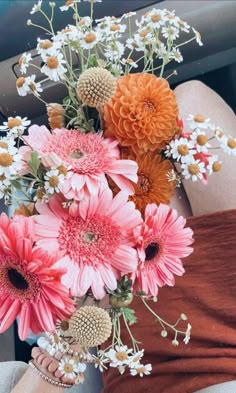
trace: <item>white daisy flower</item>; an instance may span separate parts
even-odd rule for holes
[[[123,59],[122,57],[121,62],[123,65],[127,65],[134,68],[138,68],[138,64],[130,58],[125,59],[124,57]]]
[[[111,367],[117,367],[125,365],[128,365],[131,359],[130,359],[129,355],[132,351],[132,349],[128,349],[128,347],[126,346],[120,346],[116,345],[114,350],[113,348],[109,350],[106,354],[107,358],[111,361],[110,366]]]
[[[50,79],[56,82],[63,78],[63,76],[67,71],[67,69],[63,66],[66,62],[63,57],[63,56],[60,52],[59,54],[52,56],[45,56],[43,55],[42,57],[45,63],[41,68],[41,72],[48,76]]]
[[[30,90],[29,86],[27,82],[27,78],[22,76],[23,77],[19,77],[16,81],[16,85],[17,91],[20,96],[26,96],[30,91]]]
[[[175,26],[177,28],[179,28],[179,22],[180,18],[179,17],[175,15],[175,11],[171,11],[173,12],[168,12],[167,16],[166,14],[166,19],[168,20],[169,24]]]
[[[125,49],[124,45],[117,41],[118,42],[113,43],[109,43],[109,44],[105,50],[104,53],[106,58],[113,62],[113,61],[117,61],[121,58],[124,53]]]
[[[138,376],[143,377],[145,375],[149,375],[151,373],[152,369],[152,365],[150,364],[145,365],[141,364],[137,364],[137,366],[136,367],[131,369],[130,372],[131,375],[133,376],[140,375]]]
[[[53,42],[51,40],[47,39],[41,40],[43,39],[38,38],[37,41],[38,43],[36,49],[38,54],[43,55],[49,54],[51,54],[52,49],[52,47],[55,52],[60,50],[62,46],[61,42],[57,41]]]
[[[79,372],[77,363],[72,359],[66,358],[62,358],[64,359],[60,360],[58,369],[61,373],[61,374],[67,378],[72,380],[77,376],[78,372]]]
[[[200,114],[192,115],[191,114],[187,117],[187,122],[188,120],[189,124],[190,129],[202,128],[203,129],[209,128],[210,124],[210,120],[209,118],[205,118],[204,116]]]
[[[102,2],[102,0],[84,0],[82,1],[87,1],[91,3]]]
[[[64,174],[60,173],[58,169],[52,169],[46,173],[44,177],[45,181],[44,187],[47,193],[50,194],[59,193],[61,190],[61,188],[65,179],[65,178]]]
[[[157,29],[164,25],[167,20],[167,17],[165,16],[165,12],[161,11],[163,10],[153,8],[149,13],[148,13],[145,19],[145,22],[148,23],[148,27],[150,27],[154,29]]]
[[[0,199],[1,199],[5,196],[6,192],[6,191],[11,185],[11,184],[10,180],[3,175],[1,175],[0,178]]]
[[[131,368],[135,368],[140,362],[140,361],[142,358],[144,354],[144,349],[142,349],[142,350],[135,353],[130,357],[130,361],[129,366]]]
[[[197,151],[203,153],[207,153],[209,148],[211,147],[210,143],[208,142],[208,138],[203,130],[199,129],[195,129],[191,135],[190,137],[195,143],[195,147]]]
[[[181,166],[182,170],[182,175],[183,175],[185,179],[190,179],[195,182],[196,181],[199,179],[201,180],[203,178],[203,174],[206,172],[205,165],[202,161],[201,163],[200,160],[195,160],[193,157],[191,161],[192,162],[184,163]]]
[[[8,136],[13,137],[18,137],[22,135],[27,127],[31,124],[31,121],[27,119],[27,117],[22,118],[19,116],[15,116],[17,117],[9,117],[7,121],[2,123],[4,124],[1,126],[0,127],[0,131],[9,131],[8,134]]]
[[[77,24],[77,26],[76,24],[77,29],[85,31],[83,30],[85,30],[91,26],[93,22],[91,18],[88,16],[84,16],[86,17],[81,18]]]
[[[175,26],[169,25],[171,26],[163,27],[161,31],[162,31],[163,36],[167,39],[173,40],[173,41],[177,39],[179,36],[179,28],[178,30]]]
[[[228,136],[224,135],[221,140],[220,145],[223,151],[229,155],[236,155],[236,138],[231,137],[233,136]]]
[[[129,12],[127,13],[126,13],[122,15],[122,19],[125,18],[125,19],[130,18],[131,18],[131,17],[136,15],[136,12]]]
[[[209,162],[207,166],[207,170],[209,171],[209,175],[210,175],[214,172],[216,172],[220,171],[222,162],[221,160],[220,162],[217,155],[214,155],[208,159],[208,163]]]
[[[215,136],[218,141],[221,142],[223,137],[226,135],[224,133],[220,128],[216,127],[211,127],[212,130],[213,128]]]
[[[203,46],[203,44],[201,40],[201,34],[196,30],[192,27],[192,29],[195,35],[196,41],[197,42],[199,46]]]
[[[35,82],[36,76],[37,75],[32,75],[26,78],[26,82],[28,85],[30,90],[28,91],[31,93],[37,96],[40,96],[40,94],[43,90],[40,82]]]
[[[43,0],[39,0],[37,4],[35,4],[30,12],[30,14],[33,14],[37,12],[41,9],[42,1]]]
[[[101,37],[99,32],[97,31],[90,31],[85,33],[84,33],[80,40],[80,44],[83,49],[91,49],[100,41],[100,37]]]
[[[183,61],[183,57],[179,49],[177,48],[173,48],[170,54],[170,58],[174,59],[176,62],[181,63]]]
[[[31,53],[26,53],[26,52],[22,54],[18,61],[18,63],[20,66],[20,71],[22,74],[26,74],[27,70],[27,69],[29,66],[29,64],[32,59]]]
[[[5,150],[6,151],[1,150],[0,155],[0,176],[4,175],[7,179],[11,176],[15,175],[21,170],[23,166],[22,157],[19,153],[12,154]]]
[[[9,135],[8,133],[7,137],[0,138],[0,153],[8,152],[9,153],[12,155],[16,154],[18,153],[18,149],[15,146],[15,141],[13,137],[10,137],[9,139]]]
[[[188,33],[190,32],[190,25],[188,25],[188,23],[184,21],[179,18],[178,22],[178,26],[180,29],[180,30],[185,32]]]
[[[62,11],[66,11],[70,8],[74,6],[73,5],[77,2],[77,3],[81,1],[79,0],[67,0],[65,3],[65,5],[60,7],[61,12]]]
[[[126,40],[126,47],[130,49],[131,50],[136,50],[137,52],[144,51],[145,47],[145,46],[144,42],[140,40],[140,36],[137,34],[132,38],[130,38]]]
[[[190,340],[191,330],[192,326],[188,323],[187,328],[184,339],[183,340],[184,343],[187,344],[188,344]]]
[[[196,150],[194,148],[194,142],[185,138],[181,137],[183,138],[176,139],[170,142],[165,153],[167,157],[174,157],[172,158],[183,163],[186,163],[191,161],[194,154],[196,154]]]
[[[106,370],[107,368],[107,366],[106,368],[105,363],[107,363],[107,361],[103,359],[99,359],[97,356],[94,364],[95,368],[99,368],[100,372],[103,372],[105,368]]]

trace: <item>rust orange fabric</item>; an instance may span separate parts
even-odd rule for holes
[[[142,341],[145,349],[144,363],[151,363],[153,367],[152,375],[143,378],[130,376],[128,372],[121,377],[116,369],[110,369],[104,373],[104,393],[192,393],[199,389],[216,384],[236,379],[236,210],[189,218],[187,223],[194,231],[195,241],[194,245],[195,251],[191,256],[185,259],[186,274],[182,277],[178,277],[174,288],[166,287],[161,289],[158,301],[154,306],[157,312],[166,320],[174,323],[181,312],[185,313],[192,326],[191,342],[186,346],[181,340],[179,347],[172,347],[171,338],[160,338],[161,328],[140,302],[135,302],[134,307],[140,322],[132,327],[133,334],[137,340]],[[126,332],[123,337],[124,341],[129,342]]]

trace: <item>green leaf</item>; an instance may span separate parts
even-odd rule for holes
[[[36,151],[32,151],[31,153],[31,157],[29,161],[28,160],[28,164],[32,172],[36,177],[37,175],[37,174],[40,164],[40,159],[38,157],[38,153]]]
[[[123,308],[123,313],[126,320],[129,324],[130,325],[132,325],[136,323],[137,322],[137,318],[135,314],[135,311],[133,309],[127,308]]]
[[[19,181],[15,180],[11,180],[11,184],[12,184],[14,188],[19,189],[23,188],[22,187],[22,185]]]
[[[97,67],[98,65],[97,56],[95,54],[91,54],[93,55],[89,56],[88,61],[89,66],[92,67]]]

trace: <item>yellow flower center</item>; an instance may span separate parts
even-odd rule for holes
[[[151,21],[154,23],[159,22],[161,19],[161,15],[159,14],[155,14],[151,17]]]
[[[175,19],[175,15],[169,15],[166,17],[170,20],[171,20]]]
[[[0,148],[7,149],[8,148],[8,144],[5,142],[0,142]]]
[[[178,153],[182,156],[185,156],[189,154],[189,150],[187,145],[179,145],[177,149]]]
[[[204,146],[208,141],[208,140],[207,136],[206,136],[202,134],[203,135],[198,135],[197,139],[197,143],[201,146]]]
[[[71,5],[74,1],[75,0],[67,0],[65,4],[65,6],[67,6]]]
[[[231,138],[230,138],[227,143],[228,147],[231,149],[235,149],[236,147],[236,140],[235,140]]]
[[[60,325],[60,329],[64,331],[67,331],[69,328],[69,322],[65,320],[66,321],[62,321]]]
[[[9,129],[11,129],[15,127],[18,127],[22,124],[21,120],[16,118],[13,118],[9,120],[7,124]]]
[[[118,25],[113,25],[110,27],[110,31],[115,32],[120,30],[120,26]]]
[[[190,164],[188,167],[189,173],[192,175],[197,175],[199,172],[199,168],[197,164]]]
[[[57,334],[56,333],[53,337],[55,343],[58,344],[59,344],[60,340]]]
[[[224,135],[223,131],[219,130],[217,130],[216,129],[215,134],[218,134],[216,135],[220,138],[222,138]]]
[[[217,161],[215,162],[214,162],[212,167],[213,171],[213,172],[217,172],[220,171],[221,167],[221,164]]]
[[[69,364],[65,364],[64,367],[64,371],[67,373],[72,373],[73,371],[73,366]]]
[[[0,181],[4,181],[6,179],[5,175],[0,175]]]
[[[138,369],[137,367],[137,372],[140,374],[145,372],[146,371],[145,367],[139,367]]]
[[[59,63],[58,59],[56,57],[52,56],[47,59],[47,64],[48,68],[52,69],[56,69],[58,67]]]
[[[19,77],[16,81],[16,86],[19,88],[23,87],[23,86],[25,82],[25,78],[23,77]]]
[[[0,156],[0,166],[7,167],[11,166],[13,161],[13,160],[12,156],[8,153],[1,153]]]
[[[24,58],[25,57],[21,56],[18,61],[18,64],[21,66],[24,62]]]
[[[198,114],[194,116],[194,121],[200,123],[204,123],[205,119],[205,117],[199,114]]]
[[[38,189],[36,196],[37,194],[37,199],[42,200],[45,194],[45,191],[42,187],[39,191]]]
[[[60,166],[56,169],[60,172],[59,173],[64,175],[65,177],[67,174],[67,170],[65,166],[62,165]]]
[[[116,355],[115,354],[117,360],[120,361],[124,361],[128,359],[128,356],[126,352],[117,352]]]
[[[49,180],[49,182],[50,186],[54,188],[58,185],[59,181],[58,177],[56,176],[51,176]]]
[[[95,34],[91,32],[92,33],[87,34],[84,38],[85,42],[88,44],[92,43],[96,40],[96,36]]]
[[[81,27],[82,26],[85,24],[85,19],[83,18],[78,22],[77,26]]]
[[[41,44],[39,45],[41,49],[48,49],[53,46],[52,42],[49,40],[45,40],[39,43]]]
[[[148,30],[146,29],[144,29],[140,31],[139,34],[141,38],[145,38],[148,34]]]
[[[71,32],[71,29],[70,28],[66,28],[62,30],[63,33],[67,33]]]

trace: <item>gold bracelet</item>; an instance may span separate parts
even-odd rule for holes
[[[74,385],[64,383],[54,380],[53,379],[49,377],[40,370],[39,369],[32,360],[30,362],[29,360],[29,365],[42,379],[51,384],[58,387],[66,388],[70,388]]]

